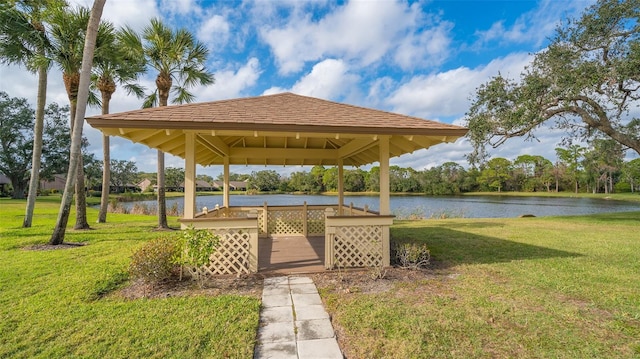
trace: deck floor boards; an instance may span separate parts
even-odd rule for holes
[[[300,235],[295,235],[287,236],[282,235],[259,239],[259,252],[258,256],[259,266],[259,272],[266,274],[280,274],[311,273],[324,271],[324,262],[325,258],[324,251],[324,236],[319,236],[307,237]]]

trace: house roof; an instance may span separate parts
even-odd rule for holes
[[[1,173],[0,174],[0,184],[10,184],[11,182],[9,178],[5,175]]]
[[[184,132],[196,132],[196,162],[201,165],[222,164],[224,158],[228,157],[231,164],[300,165],[335,165],[342,158],[344,165],[361,165],[378,161],[377,141],[379,136],[390,136],[391,158],[443,142],[452,142],[466,133],[466,128],[394,113],[371,109],[288,93],[273,95],[153,108],[91,117],[87,118],[88,123],[108,135],[116,135],[185,158]]]

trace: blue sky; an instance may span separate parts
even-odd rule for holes
[[[154,17],[159,17],[173,28],[186,27],[211,50],[207,68],[215,74],[216,85],[194,89],[198,102],[275,93],[285,91],[462,125],[475,89],[499,73],[515,78],[531,60],[531,54],[544,49],[559,22],[568,17],[574,17],[594,2],[585,0],[511,1],[406,1],[377,0],[344,2],[280,0],[260,1],[131,0],[107,0],[103,17],[118,26],[127,25],[140,30]],[[392,164],[423,169],[451,161],[467,165],[463,156],[471,150],[468,142],[462,139],[453,144],[440,145],[394,159]],[[544,127],[538,133],[541,142],[509,141],[491,154],[513,159],[522,154],[542,155],[552,160],[563,133]],[[0,89],[15,97],[24,97],[35,103],[36,78],[22,68],[2,66],[0,70]],[[117,138],[112,140],[112,159],[134,160],[141,171],[155,172],[155,150]],[[49,75],[48,100],[67,104],[60,72],[54,68]],[[119,90],[111,101],[111,113],[140,108],[141,102]],[[85,134],[91,143],[90,150],[101,159],[101,138],[99,132],[86,125]],[[153,89],[155,74],[150,71],[140,82],[149,89]],[[262,167],[231,167],[234,173],[249,173]],[[167,166],[184,166],[181,159],[167,156]],[[218,175],[220,168],[198,168],[198,173]],[[276,169],[284,174],[302,169],[292,167]],[[91,5],[90,0],[74,0],[76,4]],[[88,115],[99,113],[99,109],[88,109]]]

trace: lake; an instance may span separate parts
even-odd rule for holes
[[[524,214],[531,214],[537,216],[576,215],[611,212],[640,211],[640,203],[627,202],[602,199],[575,198],[534,197],[490,196],[391,196],[390,203],[392,213],[402,218],[412,215],[418,215],[426,218],[435,217],[445,214],[450,217],[479,218],[502,218],[517,217]],[[231,206],[261,206],[265,201],[270,205],[302,205],[305,201],[310,205],[337,204],[337,196],[323,195],[304,195],[279,194],[275,195],[231,195],[230,200]],[[372,210],[377,211],[379,207],[378,196],[351,195],[345,197],[345,204],[353,203],[357,207],[362,207],[366,205]],[[197,196],[196,201],[196,207],[198,212],[205,206],[210,209],[214,208],[216,204],[222,206],[222,195],[212,195],[210,196]],[[175,203],[181,211],[183,206],[183,197],[167,198],[167,208],[172,207]],[[136,202],[152,207],[156,205],[156,200]],[[122,203],[127,208],[132,207],[134,202]]]

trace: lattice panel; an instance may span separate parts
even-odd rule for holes
[[[259,210],[258,213],[258,233],[260,234],[264,234],[264,227],[265,215],[263,210]]]
[[[383,265],[383,246],[382,242],[383,236],[382,226],[342,226],[336,228],[336,232],[333,242],[335,265],[341,267],[378,267]]]
[[[304,226],[301,211],[291,210],[280,210],[282,211],[268,210],[268,230],[269,234],[303,234]]]
[[[325,232],[325,210],[307,210],[307,232],[311,234],[321,234]]]
[[[227,230],[221,230],[213,231],[220,239],[219,245],[211,256],[209,264],[197,269],[201,274],[210,275],[249,273],[250,239],[250,233],[241,229],[231,229]]]

